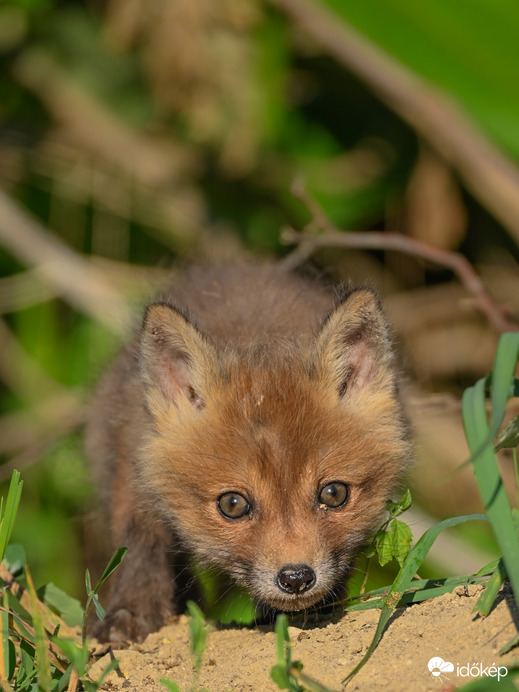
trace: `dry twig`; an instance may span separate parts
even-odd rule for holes
[[[304,232],[299,232],[291,228],[282,229],[281,241],[299,246],[283,260],[286,269],[292,269],[299,265],[321,247],[335,247],[380,250],[392,250],[423,259],[435,264],[452,270],[475,300],[481,311],[498,332],[515,331],[519,329],[518,325],[509,320],[490,295],[482,281],[468,260],[460,253],[443,250],[399,233],[387,232],[345,232],[337,229],[317,202],[307,192],[301,183],[293,185],[293,193],[300,199],[310,212],[312,217]],[[325,232],[317,234],[318,230]]]

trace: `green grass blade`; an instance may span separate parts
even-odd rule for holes
[[[291,662],[291,655],[290,638],[288,632],[288,620],[286,615],[283,613],[277,616],[275,626],[277,654],[277,663],[283,665]]]
[[[187,607],[190,615],[189,622],[191,653],[195,670],[198,675],[201,668],[204,651],[206,646],[208,627],[203,613],[199,606],[194,601],[187,601]]]
[[[489,613],[500,589],[507,575],[505,566],[503,560],[501,559],[488,582],[485,589],[479,598],[472,612],[477,612],[483,616],[487,616]]]
[[[343,681],[344,683],[356,674],[366,663],[375,649],[390,618],[401,599],[437,537],[442,530],[470,520],[487,520],[487,516],[480,514],[472,514],[446,519],[431,527],[424,533],[412,549],[398,573],[386,596],[379,621],[372,641],[366,653],[362,659]]]
[[[499,651],[499,655],[503,655],[507,653],[519,645],[519,633],[517,633],[513,638],[502,647]]]
[[[492,374],[492,390],[491,394],[492,408],[492,419],[490,433],[492,440],[496,435],[503,420],[510,391],[510,385],[513,379],[514,373],[519,351],[519,333],[506,333],[501,336],[498,344]]]
[[[335,691],[318,682],[318,681],[302,672],[297,666],[290,666],[290,673],[296,682],[300,690],[311,692],[335,692]]]
[[[501,551],[504,562],[516,599],[519,599],[519,540],[513,522],[511,510],[492,446],[489,437],[490,429],[485,406],[485,384],[482,378],[475,385],[464,392],[462,402],[464,427],[470,450],[473,455],[472,462],[477,483],[497,543]]]
[[[465,576],[442,578],[444,579],[418,580],[412,580],[412,589],[407,590],[399,601],[398,606],[421,602],[452,592],[457,586],[467,586],[470,584],[479,584],[484,581],[483,577],[478,578],[477,575],[465,575]],[[377,594],[373,593],[372,597],[366,601],[357,602],[345,608],[348,612],[353,611],[358,611],[379,608],[383,606],[388,588],[383,589],[377,589],[381,596],[377,598]]]
[[[20,480],[20,473],[14,469],[12,475],[4,510],[1,517],[0,534],[0,563],[3,559],[4,554],[12,533],[13,527],[20,500],[23,485],[23,481]]]

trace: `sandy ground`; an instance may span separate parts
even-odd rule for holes
[[[355,690],[421,691],[448,692],[481,676],[486,668],[487,675],[504,676],[506,668],[519,661],[519,648],[501,657],[497,651],[516,634],[519,615],[516,605],[507,593],[501,594],[498,603],[487,618],[476,617],[471,611],[483,586],[469,586],[467,590],[460,586],[453,593],[399,610],[392,619],[378,647],[367,664],[345,687],[342,680],[362,657],[372,639],[379,615],[377,610],[349,613],[317,623],[299,623],[289,628],[292,644],[292,658],[303,663],[305,672],[333,690]],[[265,692],[279,689],[270,678],[269,673],[276,660],[275,634],[272,628],[227,626],[210,630],[199,678],[195,680],[189,648],[188,618],[182,615],[140,644],[134,644],[128,649],[113,652],[119,662],[120,671],[110,673],[102,689],[148,691],[167,689],[159,682],[162,677],[174,681],[183,692],[190,690]],[[436,656],[453,665],[442,676],[434,677],[428,669],[428,662]],[[108,653],[97,662],[93,670],[94,678],[110,659]]]

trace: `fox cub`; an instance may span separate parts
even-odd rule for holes
[[[283,271],[274,264],[191,268],[182,275],[165,299],[147,307],[139,337],[123,352],[100,384],[87,431],[87,447],[115,546],[128,545],[128,556],[113,576],[107,616],[96,633],[105,640],[137,639],[158,628],[173,613],[179,572],[174,566],[181,551],[230,574],[261,605],[284,611],[302,610],[337,594],[351,569],[356,550],[368,540],[383,520],[387,498],[398,487],[410,457],[410,447],[398,397],[397,377],[388,325],[376,294],[368,289],[352,289],[339,296],[313,281]]]

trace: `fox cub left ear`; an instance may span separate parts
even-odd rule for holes
[[[393,351],[388,323],[376,293],[368,289],[357,289],[349,293],[335,308],[324,323],[318,336],[315,354],[318,373],[335,388],[340,397],[362,389],[371,384],[378,387],[394,386],[393,361]]]
[[[179,405],[187,400],[197,410],[203,409],[213,380],[217,379],[220,368],[219,360],[214,345],[192,323],[183,313],[172,306],[164,303],[155,303],[147,308],[140,336],[140,357],[141,375],[146,386],[147,398],[152,409],[173,403]]]

